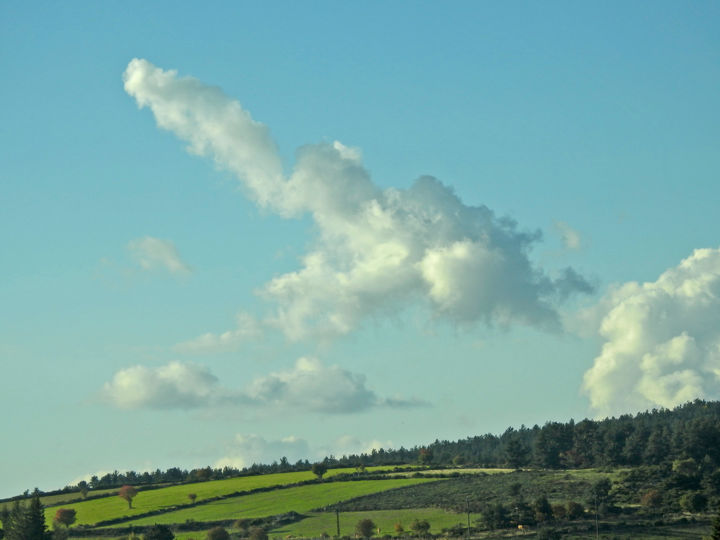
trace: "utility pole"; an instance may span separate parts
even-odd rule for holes
[[[467,534],[468,540],[470,537],[470,514],[469,501],[469,497],[470,496],[466,497],[466,502],[467,522]]]
[[[599,539],[598,515],[598,499],[597,490],[595,493],[595,515],[596,535],[596,540]]]

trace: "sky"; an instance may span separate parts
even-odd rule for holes
[[[269,463],[284,456],[293,461],[503,432],[507,427],[617,415],[720,397],[720,106],[720,6],[715,2],[237,2],[4,2],[0,3],[0,97],[4,103],[0,135],[0,409],[4,411],[0,498],[38,487],[48,491],[103,472]]]

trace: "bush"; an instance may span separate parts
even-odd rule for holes
[[[147,531],[144,536],[144,540],[174,540],[174,535],[167,525],[160,525],[156,524]]]
[[[488,505],[482,509],[481,515],[483,524],[490,530],[494,530],[498,528],[502,528],[507,526],[509,521],[507,509],[500,503]]]
[[[249,531],[249,535],[250,540],[268,540],[268,536],[266,531],[260,527],[252,527]]]
[[[375,523],[371,519],[365,518],[359,521],[356,525],[355,530],[358,535],[365,538],[368,538],[373,535],[373,533],[376,528]]]
[[[233,523],[233,527],[240,530],[241,531],[247,532],[250,526],[251,522],[251,520],[244,518],[245,519],[239,519],[237,520]]]
[[[221,526],[217,526],[209,530],[207,534],[207,540],[229,540],[230,536],[228,532]]]
[[[426,534],[430,529],[430,523],[426,520],[420,520],[416,519],[411,523],[410,528],[411,530],[419,534]]]
[[[543,495],[539,497],[534,501],[533,505],[533,509],[535,513],[535,519],[539,522],[544,522],[552,520],[553,516],[552,508],[546,496]]]
[[[652,489],[647,491],[641,496],[640,501],[641,505],[647,508],[657,508],[661,506],[663,498],[661,493],[658,490]]]
[[[565,506],[561,504],[554,504],[556,505],[552,505],[552,513],[554,518],[558,520],[561,520],[565,518],[567,514],[567,511]]]
[[[680,500],[680,504],[683,509],[688,512],[695,513],[701,512],[707,508],[708,500],[704,494],[697,492],[689,493],[682,496]]]
[[[567,518],[572,520],[582,518],[584,515],[584,509],[582,505],[574,501],[569,501],[567,504]]]

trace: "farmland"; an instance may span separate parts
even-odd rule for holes
[[[247,535],[248,529],[237,529],[236,520],[246,520],[248,526],[262,526],[271,538],[335,536],[339,516],[341,536],[353,536],[359,519],[371,519],[382,536],[404,536],[411,533],[412,521],[425,520],[429,525],[428,535],[466,535],[469,523],[474,539],[503,538],[521,523],[528,534],[550,529],[565,538],[582,539],[594,537],[593,488],[604,481],[608,489],[598,525],[599,531],[612,531],[612,536],[620,539],[641,538],[700,538],[709,527],[708,513],[682,514],[676,501],[659,514],[641,504],[640,494],[657,487],[663,475],[662,470],[628,468],[565,470],[522,470],[471,468],[428,468],[406,471],[377,467],[362,471],[352,468],[332,468],[321,482],[309,471],[277,473],[154,487],[139,490],[130,509],[125,501],[116,496],[116,490],[104,490],[101,497],[64,505],[61,497],[56,496],[62,507],[76,509],[77,521],[69,531],[71,537],[117,538],[126,536],[131,531],[140,532],[155,524],[169,525],[179,540],[204,539],[208,530],[219,523],[237,538]],[[571,501],[581,508],[580,515],[564,517],[557,508],[568,508]],[[552,508],[552,514],[540,519],[538,502],[545,499]],[[59,505],[46,507],[46,521],[50,522]],[[187,496],[192,493],[197,496],[194,504]]]
[[[346,482],[330,482],[276,490],[220,500],[206,504],[128,522],[132,525],[151,525],[155,523],[182,523],[190,519],[197,521],[212,521],[232,519],[265,517],[292,511],[301,513],[334,504],[340,501],[396,488],[411,486],[434,481],[431,479],[414,478],[406,479],[370,480]]]
[[[102,490],[106,497],[68,504],[63,504],[63,507],[77,510],[77,524],[91,525],[103,521],[144,514],[191,503],[187,495],[193,493],[197,496],[196,504],[200,504],[203,500],[231,495],[232,494],[294,484],[313,480],[316,476],[310,471],[292,472],[239,477],[229,479],[178,485],[154,489],[141,490],[133,501],[132,509],[123,500],[115,496],[118,490]],[[347,468],[329,470],[325,477],[329,479],[337,475],[354,473],[354,469]],[[51,522],[56,509],[49,506],[46,510],[46,521]],[[372,467],[367,472],[380,472],[391,467]],[[53,503],[43,503],[47,506]]]
[[[369,512],[343,512],[340,516],[340,536],[354,536],[355,526],[359,520],[367,518],[372,520],[380,530],[382,535],[387,534],[397,535],[394,528],[395,524],[399,524],[409,532],[411,523],[417,519],[423,519],[428,521],[431,527],[429,533],[434,534],[440,534],[443,529],[466,523],[467,515],[455,513],[436,508],[420,508],[422,509],[396,510],[384,510]],[[324,532],[334,535],[338,532],[335,512],[326,512],[322,513],[312,513],[304,520],[274,529],[270,533],[274,535],[305,537],[319,536]],[[473,523],[479,518],[479,514],[471,514],[470,518]]]

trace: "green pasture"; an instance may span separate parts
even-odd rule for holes
[[[514,471],[514,469],[504,468],[451,468],[449,469],[419,469],[415,471],[411,471],[395,472],[389,473],[390,476],[397,477],[403,476],[407,477],[419,473],[426,475],[441,475],[464,474],[468,475],[473,474],[494,474],[509,473]]]
[[[197,495],[196,504],[204,499],[231,494],[237,492],[292,484],[317,478],[311,471],[301,471],[241,477],[203,482],[175,485],[159,489],[144,490],[139,486],[139,492],[133,501],[133,508],[128,508],[127,502],[117,496],[113,496],[63,505],[63,507],[75,509],[77,513],[77,524],[93,524],[101,521],[140,514],[165,508],[169,509],[176,506],[190,504],[188,494],[193,493]],[[329,469],[324,477],[328,478],[343,473],[355,473],[355,468]],[[46,509],[46,520],[50,524],[57,509],[57,505]],[[367,468],[368,472],[391,470],[393,466]],[[109,493],[117,493],[117,489],[104,490]]]
[[[52,495],[41,495],[40,500],[43,506],[56,506],[69,501],[77,501],[82,500],[82,495],[78,490],[73,492],[70,492]],[[117,488],[112,489],[92,490],[88,492],[88,497],[91,497],[99,495],[105,495],[113,493],[117,493]],[[15,502],[6,500],[1,502],[0,503],[0,508],[6,505],[9,509]],[[32,497],[30,496],[21,500],[21,504],[25,504]]]
[[[400,523],[408,534],[410,531],[410,525],[415,519],[428,521],[431,527],[430,532],[434,534],[439,534],[443,528],[450,528],[460,523],[464,528],[467,524],[467,514],[458,514],[435,508],[426,508],[422,509],[385,510],[362,512],[340,512],[340,532],[342,536],[354,537],[356,524],[362,519],[369,518],[380,528],[380,535],[397,535],[394,528],[396,523]],[[337,532],[336,515],[333,511],[332,512],[312,513],[306,518],[301,521],[272,530],[270,536],[320,537],[323,531],[334,537]],[[479,518],[479,514],[470,514],[471,523],[474,527],[474,521]]]
[[[377,480],[367,480],[344,482],[330,482],[270,491],[220,500],[196,507],[173,511],[120,524],[116,526],[183,523],[187,520],[206,521],[246,518],[259,518],[293,511],[301,513],[333,504],[337,502],[368,494],[430,482],[435,479],[412,478]]]

